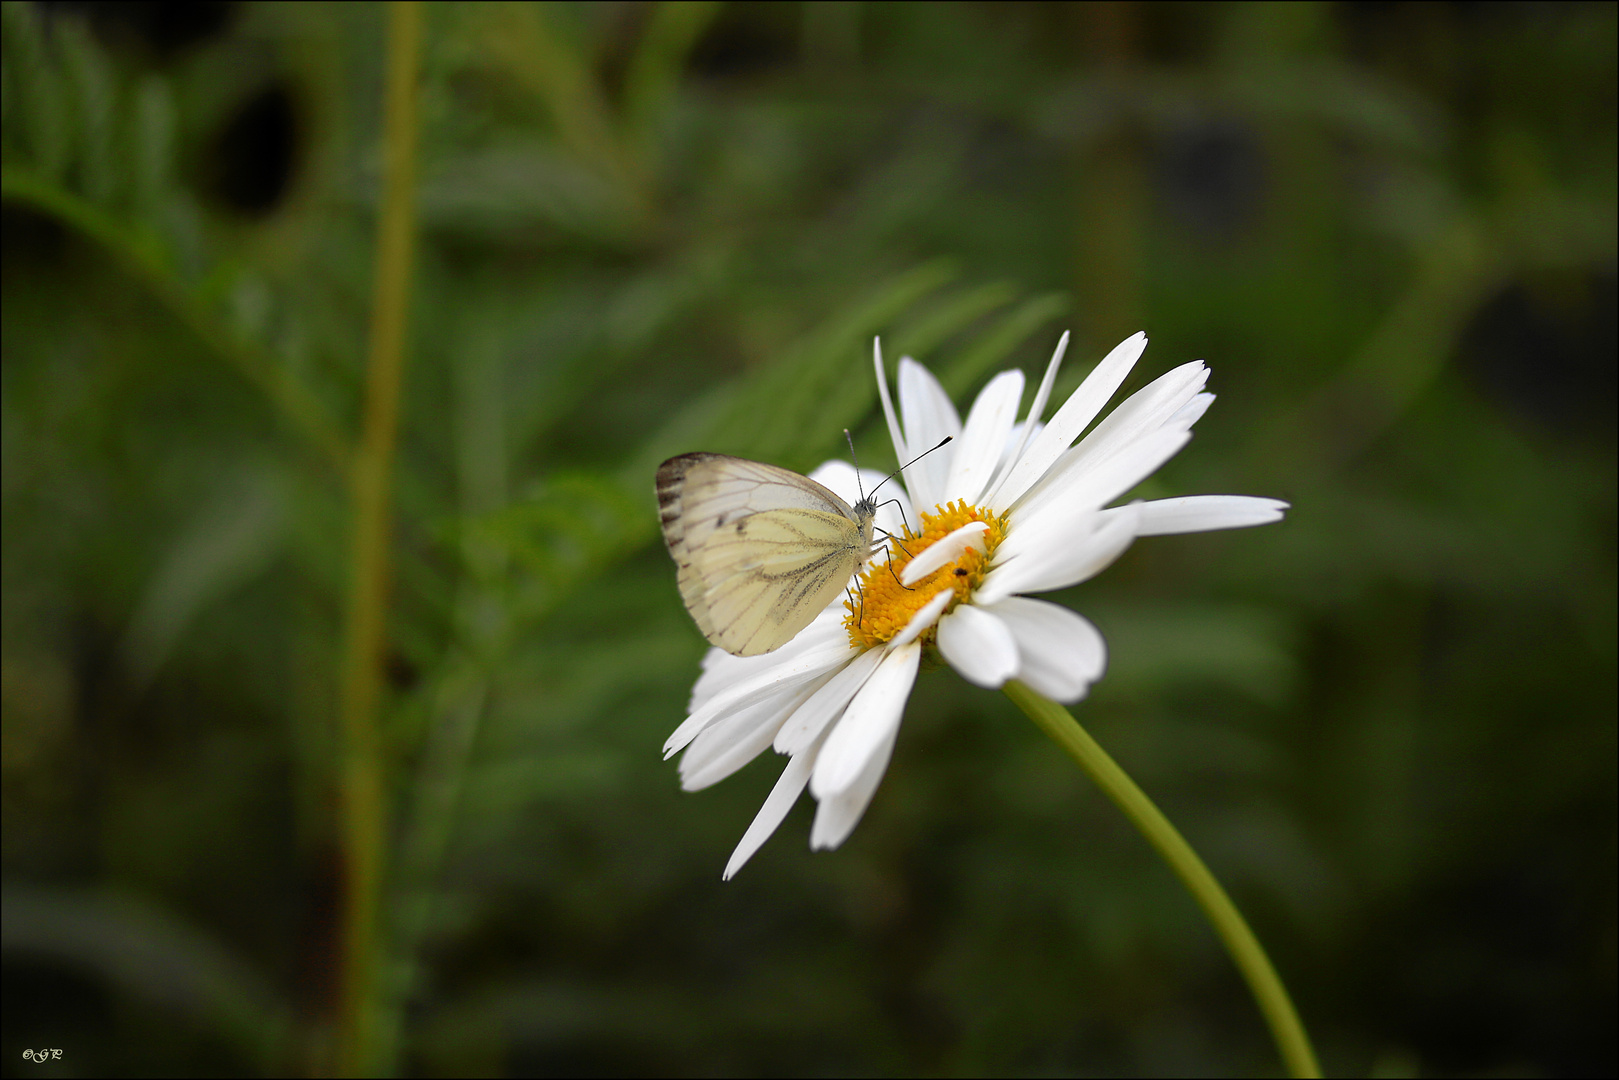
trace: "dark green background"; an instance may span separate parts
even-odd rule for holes
[[[1108,574],[1056,597],[1092,618],[1109,640],[1111,670],[1075,714],[1162,805],[1237,898],[1287,981],[1330,1074],[1611,1076],[1615,1063],[1615,6],[1611,4],[871,4],[672,6],[429,7],[422,75],[420,231],[397,489],[386,725],[394,816],[387,911],[405,1003],[399,1067],[422,1074],[1243,1074],[1280,1069],[1248,993],[1190,899],[1120,815],[1007,701],[940,670],[919,680],[887,779],[841,851],[808,852],[809,800],[732,883],[719,873],[778,771],[764,760],[708,792],[685,796],[657,749],[680,719],[701,651],[655,531],[651,471],[664,455],[706,448],[812,468],[851,426],[867,465],[892,467],[870,380],[870,335],[931,365],[962,405],[995,369],[1039,371],[1063,328],[1076,335],[1060,393],[1135,329],[1153,339],[1126,392],[1187,359],[1207,359],[1218,402],[1145,496],[1233,491],[1292,500],[1288,521],[1262,530],[1141,540]],[[5,5],[3,428],[4,1068],[6,1075],[270,1073],[317,1068],[328,1052],[343,871],[336,821],[336,711],[351,506],[332,460],[359,430],[379,183],[384,9],[368,5]],[[64,1050],[52,1066],[22,1061],[26,1047]]]

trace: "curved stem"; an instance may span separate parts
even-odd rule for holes
[[[394,1025],[389,1015],[381,924],[388,821],[384,753],[378,719],[387,607],[392,476],[409,309],[408,300],[414,234],[417,62],[421,32],[421,4],[397,0],[389,6],[384,126],[384,187],[378,225],[373,308],[362,433],[354,471],[354,531],[343,692],[342,842],[344,849],[345,885],[342,932],[342,978],[336,1067],[345,1075],[379,1075],[392,1070]]]
[[[1172,824],[1063,706],[1056,704],[1016,681],[1007,683],[1004,693],[1087,772],[1155,847],[1204,910],[1254,994],[1291,1076],[1320,1077],[1320,1070],[1306,1034],[1286,990],[1257,939],[1220,884]]]

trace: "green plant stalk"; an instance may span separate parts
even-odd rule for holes
[[[415,222],[416,91],[421,21],[420,3],[397,0],[389,5],[384,116],[384,184],[378,226],[373,309],[362,432],[354,470],[354,521],[351,581],[342,701],[344,759],[340,782],[345,884],[341,933],[341,979],[335,1068],[343,1075],[374,1076],[392,1069],[392,1025],[382,1014],[386,1001],[381,922],[388,819],[383,747],[378,720],[388,592],[391,483],[409,308],[408,302]]]
[[[1210,919],[1254,995],[1290,1074],[1296,1077],[1320,1077],[1320,1070],[1307,1036],[1285,988],[1255,936],[1222,887],[1187,842],[1144,793],[1064,708],[1015,680],[1005,685],[1005,694],[1072,757],[1132,821],[1169,864]]]

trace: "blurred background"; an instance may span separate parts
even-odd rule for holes
[[[1063,329],[1075,332],[1059,395],[1138,328],[1153,342],[1123,393],[1192,358],[1207,359],[1218,399],[1189,446],[1139,494],[1247,493],[1291,500],[1285,525],[1138,542],[1108,574],[1054,597],[1092,618],[1110,643],[1110,672],[1074,713],[1176,821],[1247,914],[1290,988],[1330,1075],[1589,1076],[1616,1070],[1615,4],[620,4],[428,6],[420,56],[416,249],[395,483],[380,750],[385,786],[380,1063],[405,1074],[1276,1074],[1281,1068],[1248,992],[1191,899],[1111,804],[1004,699],[940,670],[919,680],[887,779],[842,850],[811,854],[808,798],[733,882],[719,873],[779,771],[772,754],[707,792],[684,795],[658,748],[679,721],[705,645],[682,609],[656,523],[651,474],[662,457],[705,448],[807,469],[838,453],[848,425],[868,466],[893,467],[870,376],[870,337],[931,366],[962,405],[998,369],[1041,371]],[[351,850],[343,834],[340,707],[354,499],[346,477],[360,435],[376,261],[388,9],[377,4],[5,3],[3,50],[3,859],[5,1075],[271,1074],[332,1068]]]

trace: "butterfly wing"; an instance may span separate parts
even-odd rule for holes
[[[870,545],[870,525],[834,493],[811,479],[778,467],[719,454],[697,453],[669,459],[657,471],[657,489],[665,540],[678,567],[682,598],[707,640],[734,654],[746,656],[771,652],[795,636],[838,596],[865,557]]]

